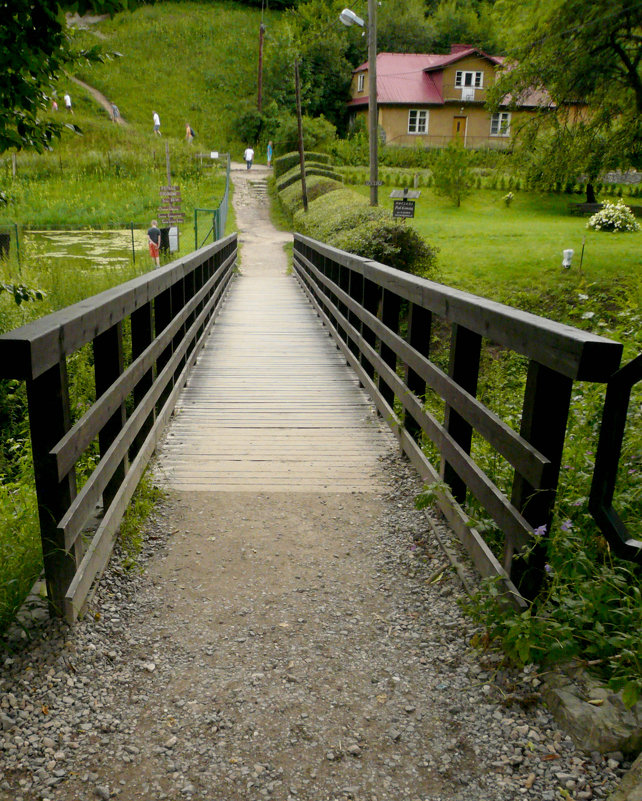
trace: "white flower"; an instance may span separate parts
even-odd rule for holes
[[[582,319],[590,319],[594,317],[596,313],[589,311],[584,313],[581,316]]]

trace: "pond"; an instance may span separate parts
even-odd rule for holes
[[[58,260],[73,261],[80,270],[107,269],[122,269],[132,264],[132,233],[130,229],[121,230],[59,230],[25,231],[22,236],[21,249],[31,257]],[[147,238],[146,231],[134,229],[134,242],[136,261],[145,258],[147,253]]]

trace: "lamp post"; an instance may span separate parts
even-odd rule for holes
[[[369,91],[369,134],[370,206],[378,206],[378,122],[376,65],[377,53],[376,4],[376,0],[368,0],[368,69]],[[349,9],[344,9],[340,15],[341,22],[347,26],[355,24],[361,27],[366,27],[364,20],[359,17]]]

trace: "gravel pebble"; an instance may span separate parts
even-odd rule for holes
[[[577,799],[605,798],[618,784],[622,759],[579,752],[535,698],[537,670],[511,671],[494,653],[476,651],[470,646],[478,631],[457,604],[465,594],[425,519],[412,502],[422,486],[404,461],[392,455],[384,460],[390,491],[368,503],[358,495],[298,496],[289,505],[265,495],[247,496],[242,532],[232,528],[234,507],[228,498],[214,516],[200,498],[173,498],[159,505],[150,521],[139,572],[127,572],[117,549],[85,615],[72,630],[59,623],[42,622],[29,641],[17,635],[0,674],[0,800],[5,801],[76,801],[83,798],[155,799],[313,801],[407,799],[411,801],[557,801],[560,786]],[[472,587],[478,581],[464,554],[438,515],[431,512],[433,524],[454,550]],[[200,524],[188,537],[181,528],[189,515]]]

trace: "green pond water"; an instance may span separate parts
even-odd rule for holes
[[[118,230],[67,230],[63,231],[49,230],[23,232],[21,246],[30,257],[43,258],[50,260],[63,259],[67,262],[73,261],[80,270],[107,269],[122,269],[132,263],[132,233],[130,229]],[[147,250],[147,238],[146,231],[134,230],[134,242],[136,261],[145,258]]]

